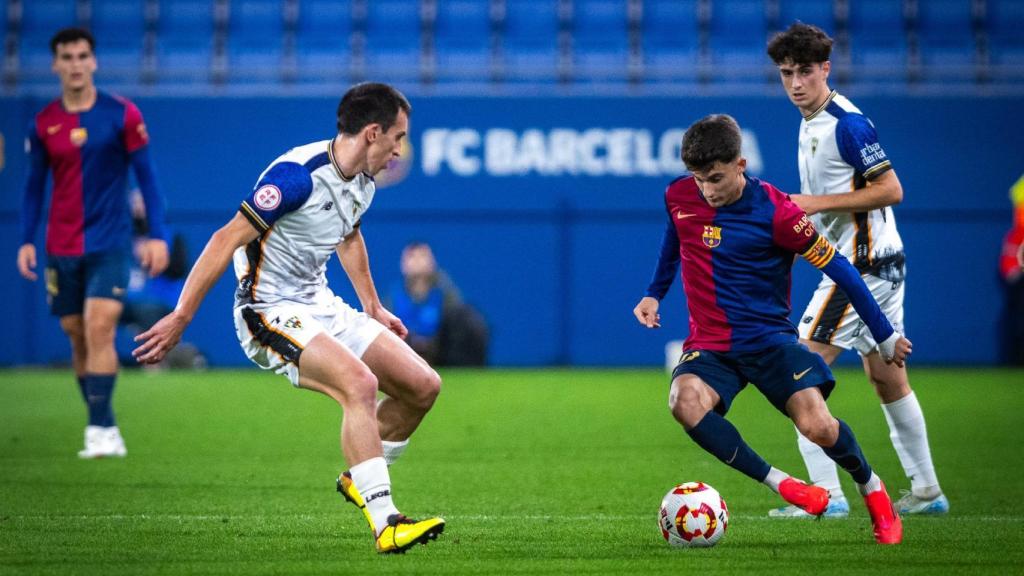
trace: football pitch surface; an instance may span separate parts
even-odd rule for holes
[[[85,411],[69,371],[0,371],[0,574],[403,574],[407,573],[700,574],[903,574],[1024,573],[1024,466],[1018,429],[1024,424],[1024,370],[911,368],[911,379],[925,411],[936,467],[952,508],[948,517],[905,517],[903,545],[886,547],[874,544],[866,511],[847,474],[841,474],[852,509],[849,519],[817,520],[767,519],[766,511],[783,503],[777,496],[701,451],[672,419],[666,407],[667,377],[657,370],[533,370],[445,371],[442,395],[391,474],[396,505],[411,517],[442,515],[449,524],[440,539],[401,556],[378,556],[361,514],[334,492],[334,477],[344,468],[338,445],[339,408],[324,396],[292,389],[284,378],[255,370],[121,374],[115,404],[129,453],[125,460],[78,461]],[[694,479],[710,483],[723,494],[732,516],[724,539],[713,549],[671,549],[662,539],[656,520],[661,497],[675,484]],[[908,485],[889,441],[883,414],[861,371],[842,368],[830,407],[853,427],[869,459],[895,497]],[[740,394],[729,416],[756,451],[782,470],[805,477],[791,425],[754,388]]]

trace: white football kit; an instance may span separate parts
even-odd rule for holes
[[[259,366],[286,375],[294,385],[298,385],[298,363],[301,352],[318,333],[327,332],[359,358],[385,328],[382,324],[346,304],[329,289],[325,275],[326,265],[339,243],[359,226],[362,215],[371,204],[375,191],[374,179],[363,173],[346,180],[334,158],[330,139],[292,149],[278,158],[262,173],[252,191],[238,209],[260,233],[259,237],[234,252],[234,268],[238,283],[235,297],[234,318],[236,333],[247,356]]]
[[[874,126],[849,100],[833,91],[819,109],[802,120],[799,135],[798,158],[802,194],[822,195],[848,192],[866,186],[869,181],[892,168],[889,160],[878,139]],[[903,333],[903,312],[905,261],[903,246],[891,207],[866,212],[823,212],[810,216],[816,228],[859,270],[877,302],[897,331]],[[870,353],[877,344],[851,305],[849,300],[830,278],[824,275],[799,324],[801,338],[849,349],[854,348],[863,355]]]

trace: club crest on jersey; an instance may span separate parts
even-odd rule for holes
[[[816,137],[812,137],[811,142],[811,150],[812,156],[814,156],[816,152],[816,150],[819,144],[819,139]]]
[[[702,239],[705,245],[710,248],[714,248],[720,245],[721,241],[721,227],[713,226],[704,226]]]
[[[70,140],[73,145],[77,147],[82,147],[86,141],[88,137],[87,129],[83,127],[73,128],[70,132]]]
[[[301,329],[302,325],[300,320],[297,316],[293,316],[287,320],[284,324],[285,327],[291,329]]]
[[[269,211],[278,207],[281,203],[282,195],[278,187],[271,184],[267,184],[257,190],[254,194],[254,201],[256,205],[260,210]]]

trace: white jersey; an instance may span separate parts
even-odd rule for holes
[[[335,296],[327,286],[325,274],[326,264],[342,240],[355,230],[374,197],[375,185],[371,177],[362,173],[346,180],[332,155],[332,140],[325,140],[292,149],[278,158],[262,173],[252,191],[238,209],[261,234],[258,238],[234,252],[234,269],[239,282],[234,305],[289,303],[328,305]]]
[[[868,182],[893,167],[879,141],[873,124],[846,98],[833,91],[819,109],[802,120],[799,135],[798,158],[802,194],[824,195],[848,192],[866,186]],[[866,212],[822,212],[810,217],[816,228],[863,274],[869,274],[894,282],[902,281],[904,276],[904,258],[903,246],[891,207]]]

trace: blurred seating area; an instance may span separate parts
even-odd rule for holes
[[[820,26],[836,39],[833,77],[838,85],[991,88],[1024,86],[1024,0],[249,0],[2,0],[2,84],[6,91],[53,85],[48,39],[59,28],[75,24],[92,30],[97,39],[98,81],[110,85],[138,87],[270,88],[345,83],[373,79],[426,87],[474,87],[486,89],[538,86],[628,89],[678,89],[731,86],[743,89],[775,83],[775,71],[764,51],[768,37],[797,19]]]

